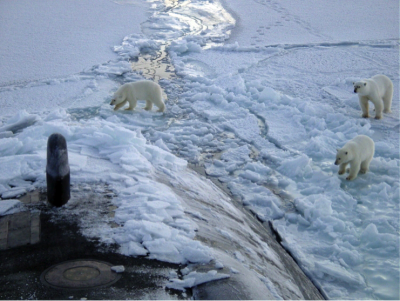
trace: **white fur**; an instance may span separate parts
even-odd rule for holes
[[[374,155],[375,148],[374,141],[370,138],[364,135],[358,135],[353,139],[346,143],[343,148],[337,150],[335,165],[339,165],[339,175],[343,174],[345,173],[347,164],[350,164],[350,169],[349,176],[345,179],[352,180],[356,178],[359,172],[366,173],[369,169],[369,165]]]
[[[136,81],[138,82],[127,83],[121,86],[115,93],[110,105],[115,105],[115,111],[121,108],[127,103],[129,103],[129,107],[125,110],[134,110],[137,104],[137,100],[145,100],[146,102],[145,110],[151,110],[154,103],[159,108],[158,112],[164,112],[165,108],[165,105],[162,98],[162,92],[161,88],[158,84],[148,80]]]
[[[393,94],[393,83],[387,76],[383,75],[376,75],[369,79],[367,79],[357,82],[353,83],[355,93],[358,93],[359,98],[359,102],[362,110],[362,117],[367,118],[369,117],[369,109],[368,102],[369,100],[374,104],[375,108],[375,119],[382,119],[382,112],[387,113],[391,113],[391,106]]]

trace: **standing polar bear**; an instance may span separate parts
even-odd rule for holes
[[[359,102],[362,110],[362,117],[367,118],[369,117],[369,100],[374,104],[375,108],[375,119],[382,119],[382,111],[385,113],[390,113],[393,94],[393,83],[387,76],[383,75],[376,75],[369,79],[367,79],[357,82],[353,83],[354,89],[354,93],[358,93],[359,98]]]
[[[349,141],[345,144],[343,148],[337,150],[335,165],[340,165],[338,174],[341,175],[345,173],[347,164],[350,164],[350,170],[349,175],[345,180],[352,180],[356,178],[359,172],[366,173],[369,169],[369,165],[374,155],[375,148],[374,141],[370,138],[364,135],[358,135],[353,139]]]
[[[121,86],[115,93],[110,105],[115,105],[114,112],[122,107],[127,103],[129,103],[129,107],[125,110],[134,110],[137,104],[137,100],[145,100],[146,102],[145,110],[151,110],[154,103],[159,108],[158,112],[164,112],[165,108],[165,105],[162,98],[162,92],[161,88],[158,84],[148,80],[142,80],[137,82],[127,83]]]

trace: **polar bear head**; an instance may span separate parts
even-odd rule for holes
[[[111,102],[110,105],[117,105],[123,102],[127,99],[126,87],[127,86],[123,85],[115,92]]]
[[[345,147],[344,147],[340,149],[337,149],[337,151],[335,165],[339,165],[345,163],[347,163],[353,159],[351,153],[351,151]]]
[[[354,89],[354,93],[357,93],[361,95],[365,95],[369,93],[367,83],[366,81],[360,81],[356,82],[353,82]]]

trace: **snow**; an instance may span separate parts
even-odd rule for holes
[[[120,266],[113,266],[112,265],[111,270],[117,273],[123,273],[125,271],[125,267],[122,265],[118,265]]]
[[[237,0],[222,2],[216,1],[101,1],[58,3],[21,1],[0,3],[0,28],[6,28],[0,47],[0,194],[2,199],[14,198],[45,184],[46,146],[48,137],[55,132],[61,133],[67,141],[72,183],[108,183],[116,194],[112,202],[117,207],[113,221],[120,227],[112,228],[105,223],[82,229],[85,235],[97,237],[106,243],[118,243],[121,255],[138,256],[189,265],[210,265],[208,271],[187,270],[180,278],[173,274],[167,287],[181,290],[209,281],[226,278],[239,279],[267,297],[278,299],[305,298],[294,284],[281,285],[287,277],[277,254],[254,230],[230,198],[211,182],[190,171],[188,163],[203,166],[207,177],[223,184],[241,205],[262,221],[269,222],[282,239],[282,244],[328,299],[399,299],[399,96],[398,1],[390,1],[376,8],[376,1],[336,1],[332,2],[255,0],[250,3]],[[169,66],[164,73],[171,76],[158,80],[167,97],[165,114],[144,111],[140,106],[133,112],[113,112],[109,104],[111,96],[122,83],[143,79],[147,70],[137,70],[134,63],[150,55],[156,62],[151,68]],[[362,119],[357,96],[352,91],[352,81],[383,73],[393,80],[395,90],[391,114],[385,114],[382,120]],[[357,135],[367,135],[375,141],[376,151],[368,172],[350,183],[337,174],[338,168],[334,164],[336,150]],[[1,200],[0,204],[8,208],[10,200]],[[73,210],[73,206],[67,204],[63,210]]]
[[[0,202],[0,216],[7,215],[11,214],[16,213],[22,210],[23,205],[19,200],[13,199],[9,199]]]
[[[0,3],[0,9],[1,13],[0,28],[6,29],[2,35],[2,39],[8,42],[0,44],[0,52],[2,53],[0,82],[10,84],[14,82],[21,83],[31,83],[47,78],[57,79],[64,76],[78,73],[94,65],[113,59],[112,47],[120,42],[121,36],[127,35],[140,26],[146,19],[145,12],[149,6],[143,1],[134,6],[130,5],[120,6],[106,0],[99,2],[95,0],[86,1],[82,3],[76,0],[67,2],[54,6],[52,1],[41,1],[32,6],[29,1],[24,0],[11,3]],[[18,16],[18,22],[14,22],[14,16]],[[103,28],[99,32],[99,25],[103,24]]]
[[[183,276],[183,280],[175,278],[170,280],[171,282],[167,284],[167,287],[171,289],[180,290],[185,290],[185,288],[191,288],[207,282],[224,279],[229,278],[229,275],[225,274],[219,273],[218,274],[216,270],[211,270],[206,273],[197,272],[195,271]]]

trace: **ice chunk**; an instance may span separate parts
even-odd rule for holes
[[[216,261],[215,264],[215,268],[218,269],[223,269],[224,267],[224,266],[220,261]]]
[[[0,155],[5,156],[12,156],[17,154],[19,150],[23,147],[23,144],[19,139],[15,138],[2,138],[4,139],[0,139]]]
[[[12,131],[3,131],[5,132],[0,132],[0,139],[5,138],[9,138],[13,136],[14,135]]]
[[[321,194],[316,194],[309,196],[295,199],[295,205],[298,210],[303,213],[305,218],[311,222],[321,217],[330,215],[333,213],[332,206],[332,202],[325,195]]]
[[[394,235],[385,233],[379,233],[379,232],[375,224],[371,223],[365,229],[361,235],[361,241],[368,247],[373,249],[391,246],[398,249],[398,239],[399,238]]]
[[[118,265],[120,266],[113,266],[112,265],[111,270],[117,273],[123,273],[125,271],[125,267],[122,265]]]
[[[201,52],[201,48],[202,49],[200,45],[192,41],[189,41],[189,43],[186,39],[182,39],[182,40],[173,41],[170,46],[169,49],[170,51],[174,51],[175,53],[182,54],[188,52]]]
[[[14,199],[10,199],[8,200],[0,200],[0,216],[11,214],[21,211],[22,207],[23,207],[23,203],[22,203],[18,200]]]
[[[24,110],[20,111],[16,114],[16,115],[9,119],[5,125],[1,127],[0,128],[0,132],[5,132],[10,131],[14,133],[15,133],[21,130],[30,126],[39,120],[40,120],[39,116],[32,114],[30,114]]]
[[[4,199],[8,199],[18,197],[26,193],[27,192],[27,188],[25,187],[15,187],[3,192],[2,191],[1,197]]]
[[[146,53],[157,50],[159,48],[159,44],[155,40],[144,38],[143,35],[134,34],[127,36],[123,39],[122,45],[114,47],[114,51],[120,55],[125,58],[133,58],[138,57],[140,53]]]
[[[301,154],[301,155],[295,158],[289,158],[284,160],[281,165],[278,169],[281,173],[286,175],[293,179],[293,178],[300,177],[304,176],[307,173],[311,172],[311,169],[310,164],[311,160],[307,155]]]
[[[170,150],[167,145],[166,145],[162,139],[158,139],[155,143],[155,145],[161,149],[166,150],[164,151],[170,152]]]
[[[190,262],[195,263],[207,263],[213,259],[211,255],[211,251],[209,248],[202,245],[199,242],[195,241],[189,245],[183,248],[181,252],[185,259]]]
[[[259,101],[268,102],[275,102],[279,101],[281,97],[280,94],[271,88],[269,87],[267,87],[263,89],[263,90],[259,95]]]
[[[142,244],[148,249],[150,253],[149,258],[174,263],[184,263],[186,262],[184,258],[180,253],[174,243],[170,241],[166,241],[164,238],[161,238],[150,241],[146,241]]]
[[[120,249],[120,253],[127,256],[144,256],[148,254],[148,252],[140,243],[133,241],[128,241],[130,242],[121,245]],[[124,238],[127,240],[130,238],[126,237]]]
[[[226,279],[230,277],[228,274],[217,273],[217,271],[216,270],[212,270],[205,273],[203,273],[194,271],[183,277],[183,280],[177,279],[170,279],[170,283],[167,284],[166,287],[173,289],[184,291],[186,287],[187,288],[191,288],[204,283],[217,280]]]
[[[113,75],[121,75],[128,72],[131,72],[132,70],[130,63],[125,61],[118,61],[112,64],[110,63],[101,65],[96,68],[95,71],[100,74]]]
[[[248,146],[246,145],[240,147],[231,149],[231,148],[226,151],[221,155],[221,159],[222,159],[229,162],[232,161],[240,163],[242,163],[250,161],[250,160],[249,156],[251,152]]]
[[[326,260],[323,261],[319,262],[318,261],[315,265],[319,272],[321,272],[330,276],[337,279],[338,280],[343,281],[349,284],[357,286],[365,286],[365,282],[361,275],[356,272],[347,270],[347,269],[330,261]]]

